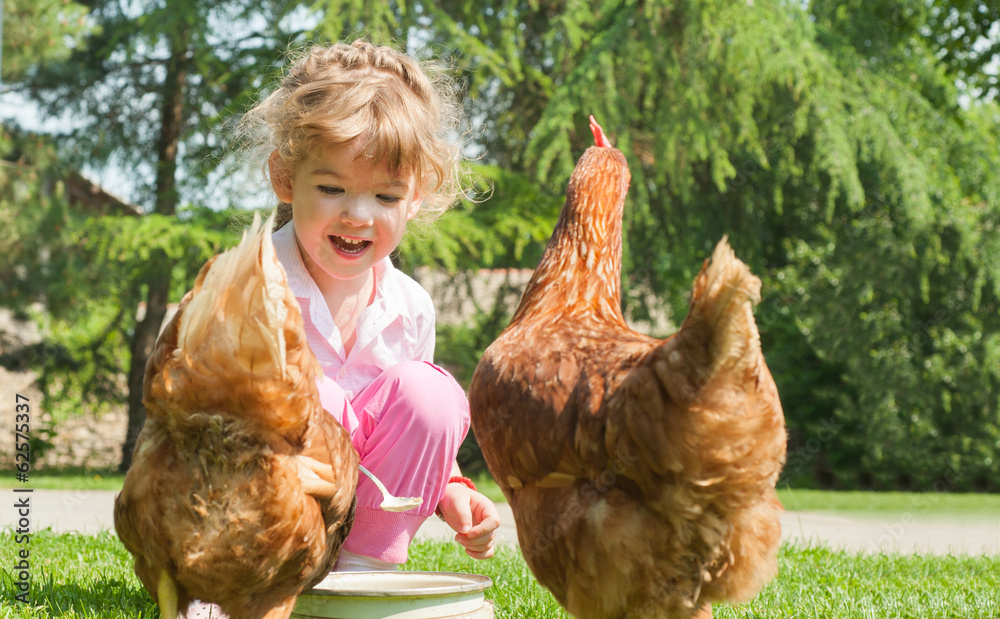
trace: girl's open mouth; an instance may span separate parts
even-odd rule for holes
[[[329,235],[330,242],[338,252],[347,257],[355,257],[361,255],[371,245],[371,241],[360,239],[351,239],[334,235]]]

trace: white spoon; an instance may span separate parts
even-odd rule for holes
[[[359,464],[359,469],[373,481],[383,494],[383,500],[379,507],[384,511],[397,512],[403,512],[412,510],[421,505],[423,501],[422,497],[395,497],[389,493],[384,485],[369,471]]]

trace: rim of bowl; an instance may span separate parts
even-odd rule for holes
[[[492,579],[484,575],[454,572],[407,571],[374,571],[370,572],[332,572],[314,588],[304,591],[302,595],[315,595],[327,597],[430,597],[482,591],[492,585]],[[345,578],[359,578],[359,580],[372,580],[386,577],[404,579],[422,577],[444,576],[465,581],[441,586],[412,589],[363,589],[359,588],[331,590],[320,588],[331,579],[339,576]]]

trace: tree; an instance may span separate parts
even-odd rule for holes
[[[346,36],[360,25],[375,29],[374,38],[404,37],[410,27],[406,17],[397,20],[392,5],[332,1],[285,19],[306,3],[278,0],[265,3],[188,1],[166,5],[145,2],[126,4],[101,0],[90,3],[89,28],[78,31],[69,48],[47,52],[46,42],[60,35],[54,29],[28,29],[42,40],[34,49],[10,29],[4,45],[40,52],[29,63],[20,55],[7,56],[4,63],[18,63],[18,89],[43,105],[52,116],[75,118],[77,126],[45,144],[62,143],[59,153],[34,151],[8,196],[9,220],[18,222],[25,239],[39,239],[43,212],[62,234],[46,236],[44,248],[28,243],[9,255],[21,275],[3,283],[24,292],[21,307],[32,301],[70,300],[69,304],[48,307],[56,320],[77,320],[77,346],[62,346],[69,333],[53,333],[48,348],[61,354],[41,358],[43,391],[50,395],[50,408],[107,405],[127,396],[129,421],[121,468],[128,469],[133,445],[145,418],[141,400],[144,368],[170,300],[178,298],[193,280],[192,263],[207,258],[205,252],[220,248],[218,237],[205,237],[196,225],[188,236],[178,235],[180,220],[212,221],[204,209],[180,209],[184,197],[195,200],[211,172],[228,172],[217,165],[232,152],[219,126],[239,115],[267,85],[273,68],[283,62],[288,44],[303,39],[303,30],[293,24],[314,25],[316,35]],[[135,172],[134,199],[144,206],[144,222],[95,221],[83,231],[66,210],[58,181],[62,169],[87,164],[96,169],[108,161]],[[63,2],[63,11],[50,11],[62,0],[45,0],[36,8],[49,10],[36,24],[63,23],[83,9]],[[96,275],[87,264],[116,265],[100,290],[79,285]],[[96,377],[115,377],[122,358],[128,365],[125,389],[112,380],[95,384]],[[23,24],[33,23],[14,0],[8,0],[7,10]],[[100,302],[70,313],[77,297],[96,296]],[[226,159],[231,168],[240,166],[239,151]],[[49,257],[54,255],[70,261],[58,269]],[[61,281],[47,276],[55,272],[75,277]],[[144,307],[141,320],[135,322],[133,308]],[[12,151],[3,151],[9,159],[22,156]],[[124,351],[117,337],[128,337]],[[82,239],[91,245],[73,245]]]
[[[1000,4],[994,0],[935,0],[926,6],[926,31],[930,33],[936,54],[949,77],[958,80],[969,96],[990,100],[1000,94],[1000,81],[996,72],[991,67],[1000,57],[1000,42],[995,31],[996,24],[1000,22]],[[882,22],[890,25],[899,19],[898,14],[893,14],[889,22]]]
[[[137,199],[149,215],[176,220],[182,190],[201,185],[227,140],[214,131],[226,115],[248,103],[298,31],[288,29],[285,17],[299,3],[281,0],[260,3],[187,0],[165,4],[146,2],[124,4],[108,0],[90,2],[90,20],[95,26],[66,59],[45,59],[31,66],[22,82],[23,90],[53,115],[71,114],[81,124],[58,138],[64,147],[59,155],[69,163],[113,161],[135,173]],[[141,401],[144,364],[155,342],[175,280],[177,253],[162,246],[147,253],[148,245],[138,250],[148,258],[131,293],[120,300],[126,308],[145,303],[145,317],[134,326],[129,345],[130,364],[127,383],[129,422],[121,469],[129,468],[132,448],[145,417]],[[187,240],[171,236],[182,253]],[[126,320],[115,327],[121,332],[129,326]]]
[[[482,175],[494,182],[494,198],[446,217],[438,227],[449,234],[408,238],[400,264],[434,263],[458,270],[486,266],[533,266],[576,159],[589,143],[586,116],[593,112],[629,159],[633,180],[626,213],[625,292],[647,287],[681,314],[693,275],[723,233],[764,282],[764,300],[757,311],[766,353],[782,394],[790,429],[788,479],[841,487],[996,488],[1000,463],[1000,363],[1000,242],[995,232],[1000,217],[995,80],[989,62],[998,55],[989,37],[996,12],[990,3],[928,0],[804,3],[775,0],[597,0],[569,3],[515,0],[366,3],[358,0],[332,0],[313,6],[317,34],[347,39],[361,27],[376,40],[404,42],[414,54],[429,50],[450,58],[466,80],[476,145],[484,149]],[[138,147],[122,155],[148,172],[149,209],[167,213],[177,206],[172,179],[198,181],[190,163],[220,145],[209,130],[230,105],[237,108],[268,62],[291,4],[266,5],[274,18],[254,36],[236,34],[217,46],[211,34],[214,23],[256,24],[235,0],[218,6],[186,0],[179,6],[125,14],[112,3],[96,2],[94,21],[105,29],[89,39],[91,50],[29,75],[34,92],[53,105],[70,99],[94,122],[71,138],[88,153],[111,156],[127,137]],[[142,296],[166,298],[163,272],[149,274]],[[484,331],[468,339],[474,347],[489,339]],[[641,310],[643,294],[627,301]],[[161,111],[150,122],[150,101]],[[135,344],[133,368],[144,346]]]
[[[801,4],[762,0],[601,1],[545,3],[443,2],[432,18],[434,43],[451,50],[469,74],[473,113],[482,124],[488,159],[531,178],[548,192],[558,193],[588,140],[586,116],[594,112],[628,158],[634,175],[626,213],[625,285],[649,285],[674,308],[684,308],[692,276],[723,233],[764,280],[765,299],[757,312],[768,357],[782,393],[791,432],[789,477],[824,485],[929,488],[944,479],[948,488],[996,488],[1000,448],[997,356],[1000,265],[995,229],[1000,210],[997,178],[997,107],[990,101],[988,61],[997,55],[994,47],[969,50],[965,43],[983,38],[993,23],[991,5],[960,2],[862,2]],[[956,77],[978,90],[957,88]],[[961,96],[978,96],[963,108]]]
[[[83,179],[59,161],[57,150],[46,136],[0,131],[0,227],[5,250],[0,260],[0,292],[5,306],[21,316],[33,318],[42,327],[44,338],[40,343],[13,347],[4,342],[0,364],[12,370],[34,369],[43,399],[36,410],[45,412],[32,421],[32,458],[39,459],[50,444],[45,440],[64,419],[84,409],[99,418],[101,413],[125,403],[127,395],[120,380],[129,351],[129,334],[137,324],[137,285],[149,267],[152,252],[164,253],[174,265],[172,298],[180,295],[204,261],[232,241],[221,224],[230,213],[188,209],[183,210],[184,221],[157,215],[141,216],[127,205],[117,204],[109,197],[82,203],[76,191]]]
[[[2,20],[3,26],[1,83],[18,79],[32,66],[40,60],[57,61],[66,58],[71,50],[78,45],[88,29],[86,21],[86,8],[81,4],[59,0],[5,0],[2,4]]]
[[[45,221],[51,208],[44,189],[55,181],[47,172],[56,166],[54,150],[49,142],[10,127],[0,128],[0,241],[5,249],[0,260],[0,291],[4,304],[21,312],[42,292],[27,274],[35,271],[47,235],[38,235],[39,227],[48,224],[48,230],[55,231],[51,221]],[[87,32],[85,7],[77,3],[58,0],[7,0],[2,3],[2,65],[0,69],[0,89],[9,93],[9,82],[23,78],[26,72],[39,61],[64,61]],[[22,208],[29,203],[35,208]]]

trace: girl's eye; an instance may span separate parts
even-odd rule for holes
[[[334,195],[338,194],[343,193],[342,189],[338,187],[328,186],[318,186],[319,190],[325,194]]]
[[[403,199],[399,196],[395,196],[389,195],[381,194],[376,197],[381,201],[388,204],[394,204],[399,202]]]

